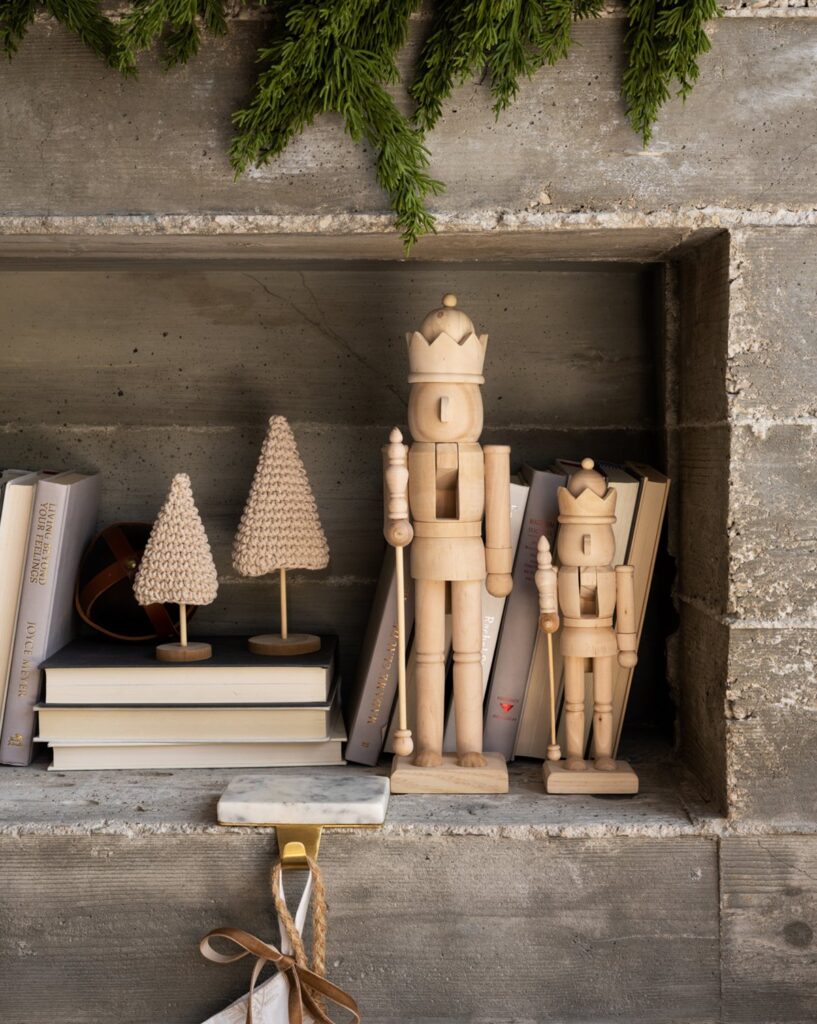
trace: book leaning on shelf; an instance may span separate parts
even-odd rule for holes
[[[77,473],[64,473],[51,476],[42,476],[37,480],[27,541],[23,576],[8,676],[0,744],[0,763],[26,766],[32,758],[35,721],[35,706],[39,698],[42,677],[41,664],[69,640],[74,629],[73,590],[81,556],[95,530],[100,491],[100,476]]]

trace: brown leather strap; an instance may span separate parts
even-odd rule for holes
[[[91,621],[90,614],[95,602],[109,589],[126,578],[132,580],[137,569],[140,557],[131,544],[122,528],[118,525],[113,525],[104,529],[98,536],[97,540],[104,540],[116,560],[113,564],[107,566],[85,584],[78,596],[77,606],[82,617],[106,636],[119,636]],[[156,636],[162,638],[176,635],[177,630],[164,604],[157,603],[142,606]]]
[[[291,957],[284,954],[273,946],[240,929],[226,927],[212,930],[200,941],[200,951],[204,957],[218,964],[230,964],[249,955],[256,958],[251,974],[246,1019],[246,1024],[252,1024],[254,989],[262,969],[268,963],[274,964],[285,977],[289,986],[288,1003],[290,1024],[304,1024],[304,1010],[319,1024],[334,1024],[315,999],[321,996],[352,1013],[354,1024],[359,1024],[361,1018],[355,1000],[341,989],[319,975],[300,965]],[[238,947],[240,951],[232,954],[220,953],[212,947],[211,940],[216,937],[224,939]]]

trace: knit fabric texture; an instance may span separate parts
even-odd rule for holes
[[[155,521],[134,581],[134,593],[140,605],[166,602],[201,606],[212,603],[216,597],[218,586],[217,572],[204,526],[194,502],[190,480],[187,474],[177,474],[173,479],[169,493]]]
[[[275,416],[270,419],[267,433],[233,546],[233,567],[242,576],[259,576],[281,569],[324,569],[329,562],[329,550],[309,481],[290,426],[283,416]]]

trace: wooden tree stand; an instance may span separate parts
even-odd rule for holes
[[[181,603],[179,607],[180,615],[180,641],[158,645],[155,650],[157,661],[180,663],[200,661],[209,659],[212,655],[212,648],[210,643],[204,642],[188,642],[187,635],[187,612],[185,603]]]
[[[591,760],[584,771],[567,770],[563,761],[546,761],[543,770],[545,791],[550,794],[593,794],[600,795],[615,794],[630,795],[637,794],[639,790],[639,781],[636,773],[629,764],[623,761],[616,761],[614,770],[602,771],[595,768]]]
[[[436,767],[423,767],[413,764],[413,755],[404,756],[396,755],[393,760],[390,783],[392,794],[503,794],[508,792],[509,787],[507,766],[504,758],[500,753],[484,753],[487,763],[485,767],[463,767],[457,764],[457,754],[443,754],[443,763]]]
[[[287,596],[286,587],[286,569],[280,569],[280,600],[281,634],[261,634],[248,639],[248,648],[252,654],[277,657],[302,655],[317,652],[321,645],[321,639],[317,635],[300,633],[290,634],[288,630]]]

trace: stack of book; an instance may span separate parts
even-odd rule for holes
[[[100,490],[100,478],[95,474],[34,472],[7,469],[0,477],[0,728],[0,764],[25,765],[31,762],[35,729],[35,708],[41,688],[43,661],[66,644],[74,631],[73,598],[75,581],[81,556],[96,527]]]
[[[246,637],[212,637],[213,658],[204,662],[170,663],[156,661],[154,645],[125,645],[94,638],[74,640],[45,663],[45,702],[39,705],[39,739],[49,744],[53,753],[52,769],[65,770],[131,768],[214,768],[344,764],[340,751],[346,736],[339,708],[340,684],[335,674],[337,638],[323,636],[320,651],[295,657],[262,658],[247,651]]]
[[[550,731],[545,635],[538,628],[538,596],[535,579],[538,540],[544,533],[554,550],[558,523],[557,491],[580,465],[566,460],[558,460],[542,470],[526,466],[511,482],[511,542],[515,549],[512,593],[505,599],[483,593],[482,665],[484,697],[484,749],[502,753],[509,760],[517,755],[545,759]],[[385,558],[354,687],[346,698],[348,732],[347,760],[374,765],[382,752],[393,753],[392,741],[396,722],[396,602],[393,581],[393,555],[389,550]],[[623,467],[601,461],[597,466],[617,494],[614,564],[633,564],[638,633],[640,637],[667,502],[669,479],[651,467],[630,462]],[[614,736],[618,746],[634,670],[616,667],[613,702]],[[557,697],[557,729],[563,733],[561,673],[557,633],[554,638]],[[450,677],[444,750],[455,750],[455,726]],[[409,640],[407,665],[408,727],[413,730],[413,648]],[[592,747],[592,677],[588,675],[586,726],[588,753]],[[414,619],[410,587],[407,594],[406,622],[409,633]],[[450,654],[451,629],[445,631]]]

